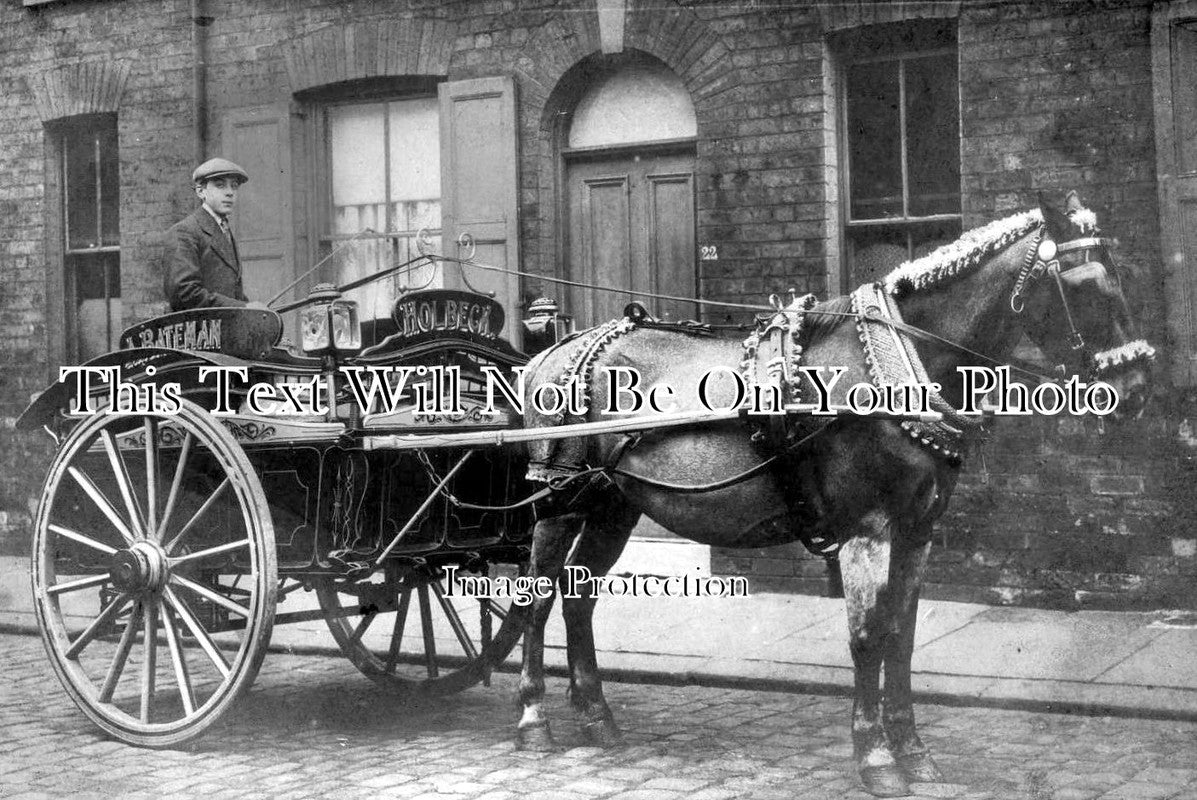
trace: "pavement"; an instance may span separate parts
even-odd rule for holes
[[[1162,719],[1197,720],[1197,613],[1186,611],[1125,612],[1045,610],[926,600],[920,604],[912,682],[918,701],[957,705]],[[753,594],[740,598],[603,597],[598,604],[594,626],[600,666],[606,679],[648,683],[779,690],[818,694],[851,695],[853,679],[843,601],[802,595]],[[0,557],[0,632],[36,634],[26,558]],[[342,657],[322,620],[275,626],[272,650]],[[558,675],[565,669],[564,626],[555,611],[547,633],[546,662]],[[314,595],[296,592],[279,611],[315,606]],[[437,631],[450,647],[452,633]],[[518,652],[504,669],[516,669]]]

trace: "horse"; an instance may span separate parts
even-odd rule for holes
[[[844,415],[791,419],[784,434],[769,433],[778,415],[762,416],[753,431],[737,418],[700,426],[652,429],[650,417],[641,435],[609,433],[539,443],[531,448],[529,478],[560,487],[533,525],[529,576],[561,584],[566,563],[603,577],[615,563],[642,513],[681,537],[720,547],[762,547],[800,540],[819,552],[838,555],[849,622],[849,643],[855,678],[851,731],[855,761],[864,789],[876,796],[907,795],[910,782],[942,781],[942,772],[917,732],[910,675],[920,588],[936,519],[943,513],[960,473],[962,458],[981,418],[959,411],[968,400],[964,368],[1008,363],[1023,331],[1057,369],[1075,377],[1100,378],[1117,393],[1116,416],[1135,417],[1146,400],[1154,350],[1135,334],[1135,323],[1095,216],[1070,192],[1064,211],[1047,204],[983,226],[847,296],[815,304],[812,298],[790,303],[773,322],[784,334],[766,372],[776,376],[778,362],[788,378],[785,400],[815,398],[822,383],[828,397],[845,404],[847,387],[916,378],[931,389],[929,404],[942,420]],[[637,370],[643,386],[672,386],[673,411],[697,410],[738,400],[737,379],[764,352],[766,339],[756,335],[746,342],[625,318],[568,338],[532,359],[525,374],[525,398],[547,385],[579,381],[590,404],[573,416],[525,407],[524,425],[531,428],[604,418],[602,405],[623,367]],[[617,743],[621,736],[602,689],[592,628],[595,599],[584,585],[562,599],[567,635],[570,701],[588,738],[601,746]],[[525,613],[517,734],[520,747],[550,750],[554,745],[544,710],[544,627],[557,593],[555,588],[536,596]],[[833,388],[828,375],[810,366],[845,368]]]

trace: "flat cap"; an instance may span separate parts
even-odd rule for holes
[[[206,161],[195,169],[192,174],[193,182],[198,183],[222,176],[231,175],[238,177],[243,184],[249,180],[248,174],[238,165],[226,159],[217,157]]]

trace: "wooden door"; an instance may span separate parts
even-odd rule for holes
[[[694,188],[694,155],[689,153],[630,155],[573,161],[567,167],[570,279],[613,289],[625,289],[684,297],[696,296]],[[634,299],[645,305],[654,316],[671,320],[698,318],[696,303],[680,301],[660,301],[632,293],[575,289],[570,294],[570,308],[580,328],[622,316],[624,307]]]
[[[1171,355],[1174,380],[1180,385],[1190,386],[1197,382],[1197,216],[1197,80],[1197,2],[1158,3],[1153,12],[1152,41],[1158,177],[1161,223],[1161,250],[1164,260],[1167,295],[1170,299],[1167,314],[1175,348]]]

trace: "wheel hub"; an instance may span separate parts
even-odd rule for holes
[[[139,541],[128,548],[118,551],[111,556],[109,572],[110,579],[115,587],[124,591],[159,591],[165,586],[169,575],[168,562],[164,551],[156,545],[149,542]]]

